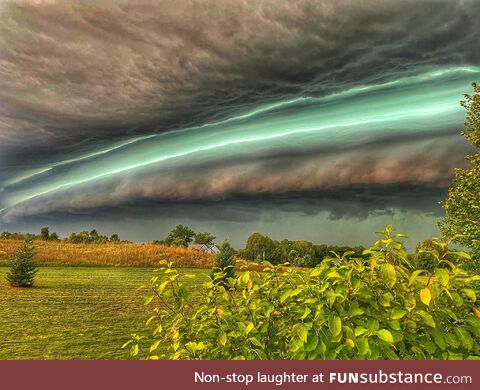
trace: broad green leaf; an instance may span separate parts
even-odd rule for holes
[[[398,320],[392,320],[388,322],[390,323],[389,324],[391,328],[395,330],[399,330],[401,329],[400,324]]]
[[[446,314],[452,319],[456,321],[458,321],[458,318],[453,311],[447,308],[444,308],[440,310],[440,311]]]
[[[475,291],[472,289],[463,289],[463,291],[468,298],[473,302],[476,302],[477,299]]]
[[[370,318],[367,322],[367,326],[370,331],[374,331],[379,329],[379,322],[378,320],[374,318]]]
[[[218,341],[220,345],[225,346],[227,341],[227,337],[226,333],[222,332],[219,337],[219,340]]]
[[[352,303],[349,308],[348,315],[351,317],[353,317],[364,314],[364,310],[360,308],[358,302],[356,301]]]
[[[367,332],[369,330],[363,327],[356,327],[354,333],[356,337],[361,335]]]
[[[132,347],[131,351],[131,355],[133,356],[137,356],[139,351],[139,347],[138,344],[134,344]]]
[[[292,290],[288,289],[289,290],[284,291],[281,296],[280,298],[280,302],[282,303],[284,302],[291,296]]]
[[[464,302],[462,297],[456,292],[452,292],[451,295],[453,302],[456,307],[458,307],[462,306]]]
[[[361,356],[365,356],[370,354],[370,348],[368,340],[366,337],[363,337],[356,340],[356,346]]]
[[[340,317],[336,316],[331,316],[330,318],[329,327],[330,331],[334,337],[338,336],[341,332],[342,328],[342,323]]]
[[[241,275],[239,279],[246,284],[250,279],[250,273],[251,272],[247,271],[245,272]]]
[[[304,347],[305,351],[309,352],[315,350],[316,346],[317,347],[319,340],[318,336],[316,334],[312,333],[308,335],[307,340],[307,341]]]
[[[315,276],[321,275],[319,274],[323,271],[322,270],[320,267],[316,267],[318,268],[314,268],[310,273],[311,278],[312,277],[317,277]]]
[[[311,313],[311,309],[308,307],[306,307],[303,314],[303,315],[299,318],[303,320],[304,319]]]
[[[245,329],[245,335],[248,335],[254,328],[254,324],[251,322],[249,322]]]
[[[143,304],[146,305],[150,304],[154,297],[154,295],[153,294],[145,296],[143,300]]]
[[[381,270],[380,268],[381,275],[385,282],[386,282],[387,286],[391,288],[396,282],[396,273],[395,268],[392,264],[385,263],[381,265]]]
[[[157,291],[160,294],[162,294],[166,287],[169,282],[168,280],[163,282],[158,286]]]
[[[403,309],[396,307],[392,309],[390,317],[391,319],[396,320],[403,318],[407,312],[408,311]]]
[[[436,326],[435,322],[432,316],[428,313],[422,310],[419,310],[418,313],[424,320],[426,324],[430,327],[435,328]]]
[[[380,297],[380,304],[385,307],[390,307],[391,302],[394,298],[392,294],[389,292],[386,293],[381,295],[383,296]]]
[[[467,260],[471,260],[472,258],[469,254],[463,251],[454,251],[456,252],[451,252],[451,254],[455,255]]]
[[[375,332],[375,334],[382,340],[393,344],[394,340],[392,335],[391,332],[386,329],[381,329]]]
[[[442,332],[439,328],[435,328],[430,331],[433,337],[434,341],[439,348],[443,351],[447,348],[447,344],[445,339],[445,335],[443,331]]]
[[[298,331],[298,337],[304,342],[308,341],[307,340],[308,334],[308,329],[306,325],[304,324],[300,324]]]
[[[458,348],[460,345],[460,343],[458,339],[455,335],[451,333],[447,333],[445,336],[445,341],[446,341],[448,345],[452,346],[454,348]]]
[[[408,286],[410,286],[416,281],[418,276],[423,272],[425,272],[425,270],[421,269],[422,270],[417,270],[413,272],[409,278]]]
[[[327,274],[327,278],[341,278],[342,276],[336,271],[332,271]]]
[[[264,345],[255,337],[251,337],[247,340],[250,342],[254,345],[258,347],[264,347]]]
[[[150,352],[150,353],[157,349],[162,340],[158,339],[160,340],[155,340],[151,345],[149,350]]]
[[[435,276],[439,282],[443,287],[447,287],[449,283],[449,272],[444,269],[439,268],[435,270]]]
[[[452,351],[449,351],[448,354],[449,355],[448,359],[451,360],[463,360],[463,354],[461,353],[456,353]]]
[[[465,329],[460,327],[455,327],[454,332],[463,348],[468,349],[466,350],[471,350],[473,346],[473,340],[469,332]]]

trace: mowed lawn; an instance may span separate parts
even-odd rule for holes
[[[149,331],[144,324],[149,315],[147,308],[142,305],[143,292],[138,290],[138,286],[148,284],[153,272],[153,268],[125,267],[52,267],[40,267],[36,280],[36,285],[32,288],[10,288],[4,278],[9,268],[0,266],[0,359],[129,359],[128,351],[121,349],[121,345],[126,341],[131,333],[144,333]],[[205,270],[184,269],[179,272],[203,274]],[[191,283],[199,283],[203,278],[191,279]]]

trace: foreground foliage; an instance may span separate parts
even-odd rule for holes
[[[445,219],[440,223],[440,227],[444,235],[453,239],[457,242],[472,249],[476,260],[472,265],[477,266],[472,268],[480,269],[480,262],[477,260],[480,255],[480,136],[480,86],[474,83],[473,86],[475,92],[471,95],[465,95],[465,99],[461,103],[463,107],[467,110],[467,116],[465,124],[465,129],[462,134],[471,144],[475,150],[474,154],[467,156],[467,160],[471,163],[471,167],[467,169],[456,168],[452,186],[449,190],[447,199],[442,204],[445,210]]]
[[[283,272],[267,263],[262,273],[245,272],[237,278],[229,278],[227,288],[211,279],[203,284],[200,299],[191,300],[191,292],[185,285],[189,276],[182,277],[169,263],[163,262],[158,275],[153,277],[144,304],[152,306],[152,315],[148,322],[153,328],[153,337],[135,335],[123,345],[130,348],[133,355],[142,353],[138,343],[150,342],[150,347],[144,357],[160,359],[471,359],[480,357],[480,313],[477,308],[477,293],[480,276],[471,275],[456,266],[450,259],[469,259],[467,253],[439,250],[445,243],[435,240],[430,253],[442,267],[431,271],[412,268],[407,259],[407,255],[401,242],[403,235],[394,233],[392,228],[388,226],[380,240],[364,253],[368,259],[351,257],[352,251],[324,261],[317,267],[307,272],[287,270]]]

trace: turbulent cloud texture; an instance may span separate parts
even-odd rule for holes
[[[479,2],[475,0],[373,1],[336,0],[318,1],[183,0],[169,1],[65,1],[3,1],[0,6],[0,217],[5,223],[60,212],[67,216],[118,207],[158,208],[159,202],[172,204],[173,209],[186,202],[210,203],[232,201],[235,205],[274,202],[280,196],[282,209],[300,213],[304,197],[317,199],[317,209],[337,215],[366,216],[390,209],[415,210],[413,203],[436,203],[450,183],[453,167],[462,165],[468,147],[458,134],[464,115],[458,103],[473,81],[480,78]],[[404,202],[405,196],[383,188],[409,188],[413,202]],[[376,200],[354,206],[360,192]],[[331,194],[342,202],[345,213],[341,213]]]

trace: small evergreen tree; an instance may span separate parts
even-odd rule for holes
[[[38,270],[33,259],[34,253],[34,248],[32,240],[25,240],[22,246],[14,254],[7,277],[9,284],[13,287],[32,287],[34,283],[34,278],[37,271]]]
[[[235,250],[231,246],[228,241],[224,241],[220,247],[220,251],[216,257],[215,264],[212,270],[212,276],[217,283],[226,286],[227,278],[235,278]],[[220,272],[222,275],[221,277],[217,277]]]

